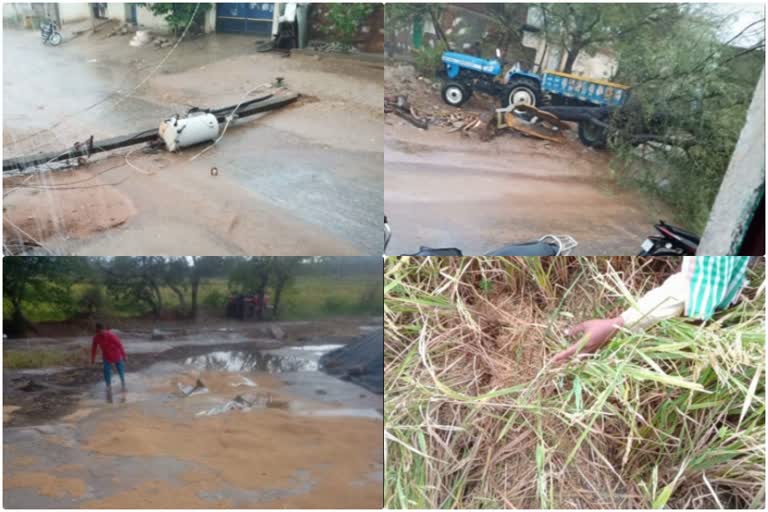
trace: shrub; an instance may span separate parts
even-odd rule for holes
[[[211,307],[219,307],[224,305],[226,301],[226,298],[222,291],[215,289],[206,294],[202,301],[203,305]]]
[[[357,35],[360,25],[368,19],[373,12],[376,4],[368,3],[362,3],[346,4],[341,3],[337,4],[332,4],[328,11],[327,18],[328,24],[322,26],[321,29],[327,35],[335,36],[342,45],[347,49],[351,47]]]
[[[426,76],[431,77],[436,76],[443,66],[441,60],[442,54],[445,50],[444,46],[440,44],[433,48],[429,48],[425,47],[417,50],[413,50],[414,62],[414,66],[418,72]]]

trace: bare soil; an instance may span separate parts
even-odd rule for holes
[[[103,179],[89,180],[89,173],[75,171],[47,179],[43,178],[24,183],[24,178],[16,178],[5,181],[6,187],[13,187],[17,185],[25,187],[15,192],[11,204],[13,205],[4,216],[4,229],[6,239],[14,239],[25,243],[46,240],[63,234],[64,238],[71,238],[81,240],[98,233],[124,224],[136,214],[133,202],[114,187],[106,186],[96,195],[91,188],[75,188],[85,180],[90,181],[90,186],[103,185]],[[39,207],[44,203],[53,204],[59,208],[49,209]],[[57,201],[51,203],[52,195],[56,195]]]

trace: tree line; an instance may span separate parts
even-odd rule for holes
[[[255,294],[263,300],[269,288],[274,317],[280,316],[283,293],[298,276],[326,276],[333,279],[359,278],[382,279],[382,258],[302,257],[217,257],[213,256],[177,257],[142,256],[105,258],[85,257],[8,257],[4,258],[3,291],[8,311],[4,311],[6,323],[5,333],[18,336],[32,326],[25,314],[25,304],[35,302],[58,304],[65,308],[75,308],[92,316],[103,302],[105,291],[122,304],[131,304],[159,318],[165,308],[163,290],[170,290],[178,302],[177,316],[192,319],[198,318],[201,285],[207,280],[218,279],[226,280],[229,292]],[[86,285],[77,301],[73,298],[72,287],[76,284]],[[360,300],[370,300],[374,297],[364,297]]]

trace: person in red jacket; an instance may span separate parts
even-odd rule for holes
[[[100,323],[96,323],[96,335],[93,337],[91,355],[91,364],[94,364],[97,348],[101,348],[104,374],[107,390],[111,392],[112,365],[114,364],[118,371],[123,391],[125,391],[125,368],[126,354],[122,343],[118,336],[107,329]]]

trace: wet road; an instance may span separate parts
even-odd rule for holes
[[[546,234],[568,234],[580,243],[574,254],[591,255],[611,254],[632,255],[637,253],[643,239],[652,232],[656,213],[638,195],[619,190],[610,177],[607,156],[588,151],[574,142],[560,146],[506,134],[488,143],[463,138],[436,128],[426,132],[417,132],[409,127],[396,125],[385,128],[385,208],[393,233],[388,254],[399,254],[417,251],[420,246],[443,247],[458,247],[467,255],[482,254],[510,243],[536,239]]]
[[[53,423],[34,427],[4,428],[4,506],[8,508],[70,508],[267,507],[380,508],[382,501],[382,397],[318,371],[318,358],[339,345],[328,343],[261,350],[217,350],[171,362],[159,363],[138,372],[127,372],[127,393],[120,392],[116,382],[112,394],[105,394],[103,382],[87,388],[75,412]],[[206,388],[185,396],[198,378]]]
[[[56,174],[27,183],[39,188],[18,190],[6,198],[8,218],[58,253],[90,255],[299,254],[378,254],[381,249],[380,218],[383,209],[381,131],[372,128],[370,114],[365,108],[333,106],[342,82],[354,88],[356,81],[371,86],[370,80],[303,70],[301,79],[328,82],[329,97],[231,127],[218,146],[192,161],[202,147],[189,148],[178,154],[148,154],[129,148],[76,173]],[[252,74],[239,62],[220,59],[229,47],[233,59],[254,49],[237,39],[211,37],[212,43],[193,42],[182,46],[156,75],[159,88],[153,79],[128,100],[100,102],[117,90],[129,91],[149,73],[164,53],[151,48],[131,49],[124,38],[90,41],[84,36],[55,48],[43,47],[36,32],[5,30],[4,35],[4,147],[6,156],[58,150],[93,135],[99,139],[157,126],[164,117],[189,109],[188,84],[194,83],[196,93],[214,107],[235,103],[253,86],[280,73],[290,77],[292,71],[275,57],[256,55]],[[89,179],[88,187],[54,191],[46,187],[67,183]],[[211,66],[217,66],[216,77],[227,82],[210,85]],[[210,173],[212,166],[220,170],[215,180]],[[99,224],[91,223],[89,217],[101,219]],[[53,130],[39,131],[61,122]]]

